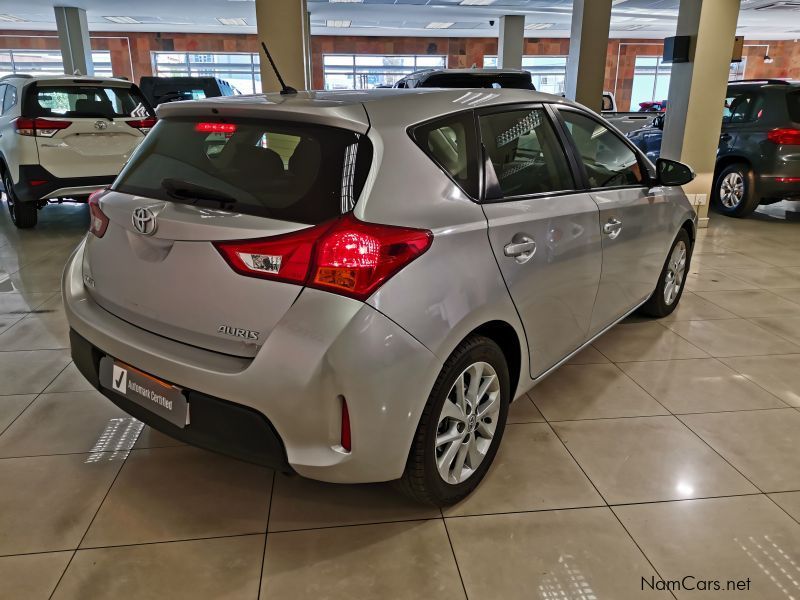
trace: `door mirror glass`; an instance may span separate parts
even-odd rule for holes
[[[665,118],[663,114],[660,114],[653,119],[651,126],[654,128],[662,130],[664,129],[664,122]]]
[[[656,163],[657,176],[658,184],[668,186],[680,186],[690,183],[695,177],[695,173],[689,166],[674,160],[659,158]]]

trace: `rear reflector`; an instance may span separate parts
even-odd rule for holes
[[[99,238],[103,237],[107,229],[109,223],[109,219],[103,212],[99,205],[100,198],[107,192],[107,188],[93,192],[89,197],[88,202],[90,213],[90,232]]]
[[[73,123],[70,121],[64,121],[39,118],[34,119],[23,117],[19,117],[14,122],[14,126],[17,134],[27,136],[52,137],[59,131],[67,128]]]
[[[232,268],[242,275],[306,285],[362,300],[366,299],[386,281],[430,247],[433,237],[431,231],[361,222],[349,214],[332,221],[291,233],[262,239],[215,243],[216,247]]]
[[[153,117],[149,117],[149,118],[129,120],[125,122],[130,126],[139,130],[146,134],[157,123],[157,119]]]
[[[800,129],[786,128],[780,128],[778,129],[774,129],[768,132],[767,136],[768,140],[778,145],[800,145]]]
[[[349,412],[346,400],[343,396],[340,396],[342,405],[341,410],[341,441],[340,441],[342,448],[348,452],[350,452],[352,448],[351,432],[350,423]]]
[[[216,122],[200,122],[195,125],[195,131],[205,133],[223,133],[230,134],[235,133],[237,127],[236,124]]]

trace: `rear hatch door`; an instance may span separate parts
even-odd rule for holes
[[[104,308],[123,319],[149,331],[202,348],[238,356],[252,357],[301,292],[303,283],[244,276],[230,266],[213,243],[233,240],[250,241],[303,230],[334,219],[350,209],[366,174],[354,179],[363,169],[347,167],[367,143],[365,136],[344,129],[279,121],[239,119],[209,122],[186,119],[161,119],[99,204],[110,223],[101,239],[89,234],[83,272],[90,280],[89,293]]]
[[[53,129],[40,129],[36,136],[40,163],[55,176],[60,178],[75,177],[112,176],[117,174],[154,122],[154,115],[137,88],[124,81],[66,80],[55,80],[51,82],[38,82],[28,94],[24,111],[26,116],[52,122]]]

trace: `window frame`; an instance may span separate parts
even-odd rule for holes
[[[580,193],[585,186],[584,175],[578,168],[572,148],[567,145],[567,141],[560,126],[555,117],[550,103],[544,102],[521,103],[497,105],[475,110],[475,119],[480,152],[481,182],[481,203],[490,204],[519,201],[545,197],[549,198]],[[496,174],[483,145],[480,127],[480,117],[507,112],[514,112],[541,109],[544,113],[558,141],[559,147],[565,156],[574,187],[570,189],[509,196],[493,197],[497,192],[501,192]],[[490,193],[489,186],[497,186]]]
[[[585,191],[602,191],[628,189],[649,188],[653,186],[654,174],[652,168],[644,158],[642,153],[628,138],[621,136],[608,125],[589,112],[570,105],[560,105],[554,110],[560,128],[572,153],[581,174],[582,185]],[[588,173],[578,147],[570,134],[562,113],[566,111],[575,113],[585,117],[602,126],[629,148],[636,158],[638,164],[644,180],[637,184],[610,186],[590,187]]]

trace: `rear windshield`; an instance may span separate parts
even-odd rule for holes
[[[300,223],[316,224],[352,210],[363,186],[371,161],[371,146],[366,137],[343,129],[294,123],[245,120],[199,123],[195,120],[162,119],[139,146],[116,180],[113,188],[121,192],[184,203],[218,207],[222,209]]]
[[[787,94],[788,109],[791,120],[796,123],[800,123],[800,90]]]
[[[442,74],[433,74],[423,80],[421,87],[460,88],[505,88],[534,90],[530,74],[524,73],[470,74],[456,74],[444,73]]]
[[[77,85],[65,86],[37,84],[28,96],[25,108],[26,116],[37,117],[102,118],[152,117],[151,111],[140,92],[136,88],[108,86],[81,86]]]

